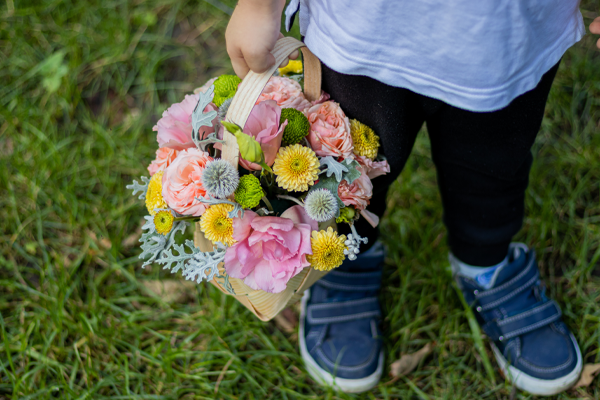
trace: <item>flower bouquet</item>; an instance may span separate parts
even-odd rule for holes
[[[304,76],[301,62],[293,61],[275,77],[276,67],[262,74],[249,73],[243,81],[232,75],[223,75],[209,82],[166,110],[154,128],[159,146],[155,160],[147,167],[151,176],[127,186],[144,201],[149,212],[141,239],[143,266],[158,262],[173,273],[180,271],[185,278],[196,282],[209,281],[225,293],[233,295],[262,320],[269,320],[328,271],[341,265],[345,258],[355,259],[361,244],[367,241],[357,233],[353,223],[362,216],[376,227],[379,218],[366,210],[372,193],[371,178],[390,171],[387,162],[378,155],[379,139],[371,129],[358,121],[348,119],[339,105],[320,89],[320,62],[306,48],[302,48],[304,59]],[[304,45],[291,37],[279,40],[273,53],[278,65],[294,50]],[[184,232],[190,222],[196,222],[195,240],[177,244],[174,236]],[[348,224],[352,233],[347,236],[337,233],[337,224]]]

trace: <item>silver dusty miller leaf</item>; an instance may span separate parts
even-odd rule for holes
[[[173,274],[180,270],[184,271],[186,262],[201,252],[194,244],[192,240],[186,240],[184,245],[174,243],[173,248],[162,251],[160,256],[155,261],[156,263],[164,265],[162,269],[169,269]],[[184,250],[186,245],[193,252],[188,253]],[[178,254],[174,256],[173,251],[174,249]]]
[[[331,156],[327,156],[320,159],[320,166],[326,166],[326,168],[320,171],[319,174],[326,173],[327,178],[335,174],[336,181],[341,182],[344,173],[349,171],[348,167],[345,166],[337,161]]]
[[[172,229],[167,235],[163,235],[156,232],[152,216],[144,216],[147,221],[141,229],[149,231],[142,234],[140,239],[142,252],[139,257],[140,259],[145,260],[141,267],[149,265],[156,261],[161,256],[162,252],[170,249],[175,242],[175,236],[177,232],[184,233],[188,223],[185,221],[176,221]]]
[[[216,277],[220,277],[218,266],[224,260],[226,247],[218,242],[213,251],[207,252],[198,252],[189,260],[181,274],[188,280],[191,280],[200,283],[204,280],[209,281]]]
[[[202,126],[213,127],[213,120],[217,115],[217,111],[210,111],[205,113],[204,110],[206,107],[212,100],[214,96],[214,85],[212,85],[204,92],[198,92],[199,100],[192,114],[192,139],[198,149],[203,150],[208,143],[223,142],[216,137],[216,130],[205,138],[201,138],[199,132]]]
[[[145,176],[141,176],[142,184],[138,183],[137,180],[133,180],[132,184],[130,184],[125,187],[128,189],[133,190],[133,195],[135,196],[137,192],[141,192],[137,199],[144,200],[148,189],[148,185],[150,180],[151,179]]]
[[[347,181],[349,185],[350,184],[351,184],[357,179],[361,176],[361,172],[357,169],[360,165],[356,160],[346,159],[342,162],[348,168],[347,172],[343,173],[343,177],[342,179]]]

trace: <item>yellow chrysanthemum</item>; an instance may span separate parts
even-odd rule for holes
[[[146,195],[145,203],[149,213],[153,216],[157,213],[155,210],[165,208],[168,206],[162,196],[162,181],[163,171],[159,171],[152,176],[148,185],[148,189]]]
[[[200,223],[202,232],[204,232],[206,238],[214,243],[219,242],[231,246],[236,242],[233,238],[233,219],[228,217],[228,212],[233,211],[234,205],[221,203],[221,204],[212,205],[202,214]]]
[[[342,264],[345,258],[344,252],[346,237],[345,235],[338,236],[336,232],[330,227],[326,231],[322,230],[318,232],[314,231],[312,232],[311,243],[313,255],[307,255],[307,261],[311,263],[312,267],[318,270],[324,271],[328,271],[338,267]]]
[[[298,60],[290,60],[288,64],[284,67],[283,68],[279,68],[279,74],[282,76],[288,74],[301,74],[303,71],[302,61]]]
[[[367,157],[373,160],[377,155],[380,144],[379,142],[379,138],[371,128],[354,119],[351,122],[351,132],[354,148],[354,154]]]
[[[298,144],[280,148],[273,165],[273,170],[276,175],[277,184],[284,189],[291,191],[307,191],[309,186],[313,185],[318,178],[318,175],[320,163],[314,151],[309,148]]]
[[[173,226],[174,221],[174,217],[170,211],[166,210],[158,211],[154,217],[154,223],[157,233],[165,235],[169,233]]]

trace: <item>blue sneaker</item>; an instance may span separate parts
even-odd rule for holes
[[[540,279],[534,251],[528,249],[526,245],[519,243],[514,243],[510,246],[508,263],[496,270],[486,289],[475,280],[459,273],[457,265],[458,261],[450,254],[450,260],[456,280],[467,302],[472,305],[480,325],[491,341],[491,345],[497,361],[506,378],[510,380],[517,388],[536,395],[554,395],[567,389],[577,381],[582,369],[582,356],[576,340],[561,319],[561,311],[556,302],[547,298],[543,284]]]
[[[380,243],[376,243],[373,247],[353,261],[346,260],[342,266],[326,275],[306,291],[302,299],[299,331],[300,351],[308,372],[315,381],[327,386],[332,386],[346,393],[360,393],[375,387],[382,376],[384,360],[379,322],[381,314],[378,296],[380,287],[384,257],[384,249]]]

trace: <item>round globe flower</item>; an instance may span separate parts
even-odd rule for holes
[[[273,165],[273,170],[276,175],[276,181],[279,186],[288,191],[305,191],[318,179],[318,175],[320,163],[314,151],[299,144],[280,148]]]
[[[164,208],[168,207],[162,194],[162,185],[163,171],[159,171],[152,176],[148,185],[148,189],[146,195],[145,202],[147,209],[150,214],[154,216],[157,212],[155,210]]]
[[[312,189],[306,197],[304,202],[305,206],[304,207],[309,217],[318,222],[323,222],[332,219],[336,214],[339,208],[337,199],[328,189],[320,188],[320,189]]]
[[[225,198],[234,193],[238,185],[239,179],[239,173],[235,167],[225,160],[221,159],[217,159],[207,163],[202,176],[202,184],[209,195],[219,198]]]
[[[200,223],[201,229],[207,239],[214,243],[219,242],[229,246],[233,245],[235,241],[233,238],[233,219],[228,217],[228,213],[233,210],[234,206],[230,204],[222,204],[211,205],[203,214]]]
[[[252,174],[248,174],[241,177],[239,181],[238,187],[235,192],[235,201],[245,209],[257,207],[261,199],[265,194],[261,186],[258,178]]]
[[[165,169],[163,179],[162,195],[168,206],[173,210],[181,214],[186,215],[201,216],[207,207],[205,204],[197,200],[197,198],[205,197],[206,191],[202,183],[202,175],[207,163],[213,160],[208,153],[202,151],[196,148],[190,148],[180,152],[175,160]]]
[[[155,214],[153,221],[155,226],[156,232],[163,235],[167,235],[171,230],[173,226],[174,222],[174,217],[172,213],[168,210],[160,210]]]
[[[380,147],[379,138],[371,128],[355,119],[351,121],[351,134],[354,146],[354,154],[360,156],[364,156],[372,160],[377,156],[379,147]]]
[[[305,111],[311,126],[310,132],[307,138],[312,148],[319,157],[329,156],[347,158],[352,158],[353,154],[353,146],[351,134],[350,122],[338,104],[332,101],[324,101],[326,102],[314,105]]]
[[[338,236],[336,232],[330,227],[326,231],[322,230],[318,232],[313,230],[311,239],[312,255],[307,256],[307,260],[311,263],[312,267],[318,270],[324,271],[328,271],[340,266],[343,262],[345,258],[344,252],[346,236],[344,235]]]

